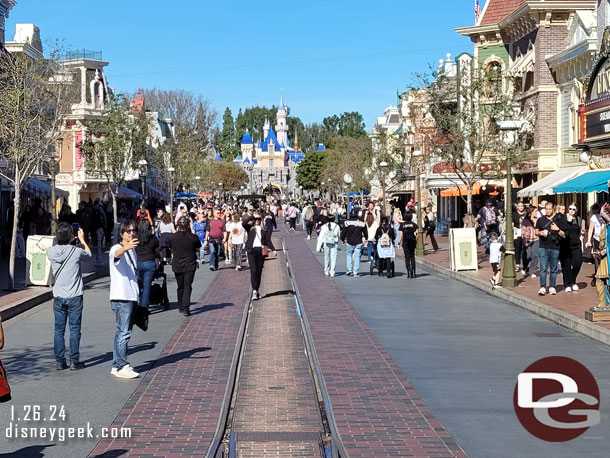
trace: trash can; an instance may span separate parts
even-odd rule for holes
[[[54,243],[55,236],[30,235],[27,239],[26,250],[26,267],[28,274],[28,284],[42,286],[50,286],[52,283],[52,277],[51,264],[47,257],[47,251]]]

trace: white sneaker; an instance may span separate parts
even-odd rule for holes
[[[122,368],[116,372],[115,376],[119,378],[131,379],[139,377],[139,373],[135,372],[129,365],[127,365]]]
[[[572,287],[572,291],[579,291],[579,288],[575,283]]]
[[[524,277],[526,275],[526,271],[525,270],[521,270],[521,273]]]
[[[541,287],[539,290],[538,295],[543,296],[546,294],[546,289],[545,287]]]
[[[530,278],[536,278],[537,276],[535,273],[533,274],[531,274]]]
[[[307,240],[311,240],[311,236],[309,235],[308,234]]]
[[[554,295],[556,295],[556,289],[553,287],[549,287],[549,294]]]
[[[112,367],[111,371],[111,375],[116,375],[118,371],[119,370],[115,367]]]
[[[258,298],[258,296],[257,298],[258,294],[256,290],[254,290],[252,294],[252,300],[257,300]]]
[[[239,271],[241,270],[241,267],[240,266],[236,266],[236,270]]]
[[[327,271],[324,272],[325,276],[329,276],[331,274]]]
[[[225,264],[230,264],[231,262],[231,260],[227,259],[225,260]]]
[[[569,286],[565,288],[565,292],[567,293],[572,292],[572,288]]]

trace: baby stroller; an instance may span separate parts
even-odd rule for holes
[[[149,300],[149,304],[157,304],[162,305],[165,310],[169,310],[169,301],[167,291],[167,286],[166,275],[163,269],[163,264],[161,263],[155,272],[151,285],[150,292]]]
[[[395,255],[395,248],[393,242],[387,233],[381,236],[377,242],[377,245],[374,251],[374,261],[370,263],[370,274],[373,274],[374,269],[378,269],[378,275],[382,276],[384,270],[387,270],[387,278],[391,278],[395,276],[395,265],[394,261]]]

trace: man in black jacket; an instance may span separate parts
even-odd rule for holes
[[[359,275],[360,258],[363,245],[366,246],[367,240],[367,229],[366,225],[363,221],[359,220],[357,212],[351,211],[349,220],[345,221],[341,236],[341,240],[345,246],[347,242],[347,271],[346,275],[351,276],[358,277]]]

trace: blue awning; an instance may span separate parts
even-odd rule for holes
[[[604,170],[600,171],[592,171],[584,174],[553,188],[553,192],[556,194],[565,193],[577,193],[600,192],[604,191],[608,193],[608,182],[610,179],[610,170]]]

